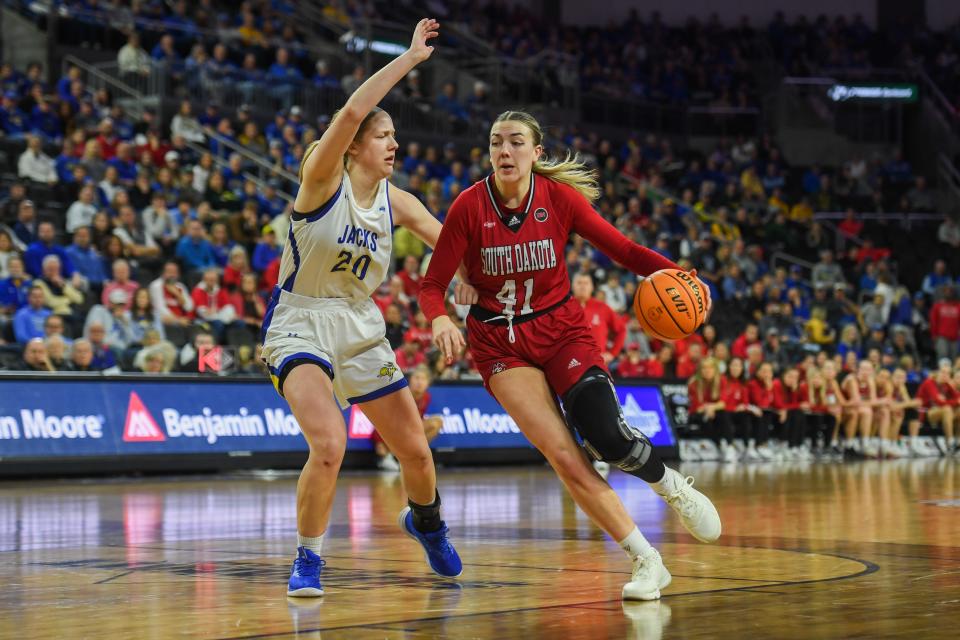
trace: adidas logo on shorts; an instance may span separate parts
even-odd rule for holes
[[[568,365],[568,369],[571,369],[582,365],[581,364],[576,358],[571,359],[571,360]]]

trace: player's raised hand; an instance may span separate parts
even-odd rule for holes
[[[428,44],[430,40],[439,36],[439,23],[434,19],[430,18],[426,18],[419,21],[414,31],[411,43],[408,52],[413,56],[417,63],[423,62],[429,58],[434,51],[434,47]]]
[[[459,329],[448,316],[439,316],[433,320],[432,324],[433,340],[434,345],[440,350],[447,364],[452,364],[460,355],[465,346],[465,342]]]

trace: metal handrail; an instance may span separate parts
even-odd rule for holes
[[[209,127],[202,127],[203,133],[210,139],[214,140],[220,145],[226,147],[246,160],[271,173],[291,182],[298,182],[298,177],[285,169],[276,167],[273,163],[266,161],[263,157],[251,151],[245,147],[216,132],[215,130]]]
[[[266,181],[250,173],[246,173],[242,176],[247,180],[253,182],[260,190],[264,190],[268,186]],[[199,154],[207,153],[210,150],[194,142],[187,141],[186,146]],[[284,190],[280,189],[276,189],[277,195],[288,203],[293,203],[296,197],[288,193]],[[228,160],[218,155],[213,155],[213,161],[219,167],[229,167]]]
[[[133,100],[137,108],[142,108],[145,96],[122,81],[71,55],[66,55],[63,60],[64,68],[71,64],[76,66],[86,73],[114,89],[124,92]],[[281,168],[277,168],[256,154],[226,138],[221,136],[211,129],[205,127],[204,134],[240,155],[247,160],[290,182],[296,183],[297,179],[295,175]],[[252,181],[261,189],[266,188],[266,182],[256,175],[246,171],[242,176]],[[292,202],[294,197],[284,189],[278,189],[277,193],[285,200]],[[188,143],[189,147],[200,153],[209,152],[208,148],[192,143]],[[225,166],[228,162],[215,155],[214,159],[218,165]]]

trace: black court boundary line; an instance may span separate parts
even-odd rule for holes
[[[318,633],[349,629],[358,629],[378,627],[385,625],[399,625],[446,620],[456,620],[473,617],[516,613],[563,608],[588,608],[588,605],[609,604],[614,602],[621,603],[622,599],[618,598],[577,603],[570,603],[480,612],[456,615],[447,615],[391,621],[385,621],[381,623],[361,623],[327,627],[318,627],[265,634],[220,637],[216,640],[255,640],[265,638],[276,638],[305,633]],[[844,576],[798,581],[771,581],[762,585],[734,587],[663,595],[663,599],[729,592],[751,592],[756,589],[764,589],[785,586],[794,586],[817,583],[825,583],[858,578],[875,573],[880,569],[879,565],[868,561],[841,554],[827,553],[817,553],[821,555],[836,557],[860,563],[865,567],[862,571]],[[816,553],[802,549],[779,549],[799,553]],[[760,549],[764,547],[742,547]]]

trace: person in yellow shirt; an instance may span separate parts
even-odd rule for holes
[[[711,232],[712,236],[722,241],[735,241],[741,237],[741,233],[740,229],[736,224],[729,221],[729,211],[724,207],[720,207],[717,211],[713,222],[711,226]]]
[[[741,174],[740,181],[741,186],[745,199],[764,199],[765,193],[762,183],[753,166],[749,165]]]
[[[790,209],[788,217],[791,221],[801,223],[807,223],[812,221],[814,213],[809,201],[805,196],[804,198]]]
[[[832,345],[835,340],[836,336],[834,329],[827,324],[826,317],[826,310],[821,307],[815,307],[811,312],[811,318],[806,322],[804,326],[808,339],[815,344],[823,346]]]

